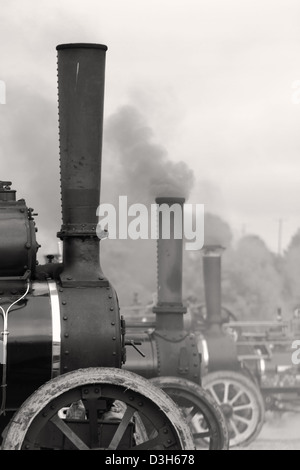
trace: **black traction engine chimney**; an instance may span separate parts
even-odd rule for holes
[[[59,127],[60,135],[61,192],[62,204],[62,228],[58,235],[64,242],[63,256],[64,268],[61,279],[64,286],[80,282],[81,287],[84,283],[96,282],[103,279],[99,257],[99,240],[96,234],[96,229],[98,220],[96,215],[100,200],[100,191],[102,148],[104,94],[106,46],[95,44],[66,44],[57,46],[58,58]]]

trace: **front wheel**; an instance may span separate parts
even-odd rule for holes
[[[211,395],[221,408],[226,419],[229,433],[230,447],[241,446],[245,446],[252,442],[259,434],[263,426],[265,419],[265,410],[264,401],[258,386],[251,380],[240,373],[229,371],[220,371],[206,374],[202,379],[202,385]]]
[[[198,450],[228,450],[229,444],[229,440],[226,420],[222,413],[221,409],[208,392],[203,389],[200,385],[182,378],[172,377],[158,377],[150,380],[170,396],[175,403],[180,407],[190,427],[193,437],[195,445]]]
[[[88,368],[67,373],[49,381],[32,394],[23,404],[14,416],[4,434],[2,450],[166,450],[191,450],[195,449],[189,427],[178,407],[163,391],[136,374],[123,370],[111,368]]]

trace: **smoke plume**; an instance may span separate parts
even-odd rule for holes
[[[143,115],[135,107],[127,105],[122,107],[107,120],[105,131],[106,143],[109,149],[110,157],[118,168],[119,178],[115,191],[122,189],[123,194],[128,194],[128,199],[135,199],[139,202],[154,202],[155,197],[161,196],[188,197],[194,182],[193,171],[183,162],[174,162],[169,159],[167,150],[155,141],[154,134]]]

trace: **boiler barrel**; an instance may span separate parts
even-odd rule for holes
[[[52,282],[33,282],[31,292],[28,296],[17,304],[9,311],[8,322],[7,371],[6,410],[15,410],[23,403],[25,399],[44,383],[58,374],[60,356],[60,322],[56,284]],[[0,304],[2,308],[7,309],[20,295],[18,294],[9,298],[1,297]],[[0,382],[2,378],[3,366],[3,344],[1,340],[0,347],[1,367]]]

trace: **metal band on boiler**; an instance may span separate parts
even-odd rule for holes
[[[51,309],[52,321],[52,378],[56,377],[60,375],[61,359],[61,331],[60,312],[60,308],[59,297],[56,284],[54,281],[48,281],[49,290],[50,296]]]

